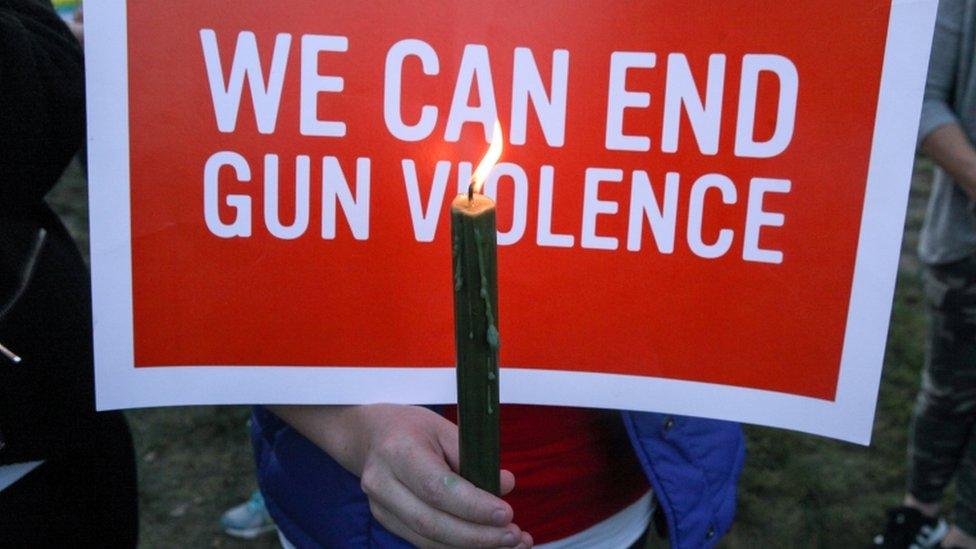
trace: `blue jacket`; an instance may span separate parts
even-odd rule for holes
[[[636,453],[666,518],[672,549],[711,548],[730,527],[735,513],[737,480],[744,461],[744,444],[740,426],[722,421],[641,412],[623,411],[622,417]],[[262,407],[254,407],[252,437],[259,482],[269,512],[286,538],[300,548],[404,548],[410,545],[383,528],[371,515],[367,498],[360,488],[359,478],[347,471],[312,443]]]

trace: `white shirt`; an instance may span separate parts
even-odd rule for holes
[[[639,539],[648,528],[653,513],[652,492],[648,492],[634,503],[608,518],[583,531],[562,539],[539,545],[535,545],[535,549],[626,549]]]

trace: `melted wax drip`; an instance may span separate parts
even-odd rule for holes
[[[486,336],[490,348],[497,352],[500,346],[500,337],[497,329],[487,288],[488,284],[487,275],[485,270],[484,247],[484,241],[479,229],[475,228],[474,234],[477,247],[481,287],[479,293],[485,305],[485,312],[488,324]]]

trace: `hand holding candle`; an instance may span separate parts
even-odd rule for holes
[[[499,495],[499,386],[498,353],[499,348],[495,202],[480,192],[491,169],[500,157],[502,145],[501,126],[496,120],[489,150],[475,171],[467,194],[461,193],[453,200],[451,209],[456,345],[457,361],[458,413],[460,448],[460,472],[462,476],[483,490]]]

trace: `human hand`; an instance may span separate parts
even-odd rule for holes
[[[422,407],[380,404],[364,406],[334,407],[272,407],[273,411],[309,438],[350,471],[359,476],[374,516],[384,527],[413,544],[423,548],[483,547],[530,548],[533,542],[531,536],[512,522],[513,511],[510,505],[498,497],[477,488],[459,475],[458,427],[436,413]],[[502,470],[500,479],[501,493],[506,494],[514,488],[515,480],[511,472]]]
[[[459,466],[457,426],[439,415],[423,407],[379,405],[365,407],[371,435],[361,474],[362,486],[369,499],[372,513],[389,530],[420,547],[532,547],[532,538],[512,523],[513,511],[507,503],[491,494],[479,489],[458,475]],[[501,471],[501,493],[506,494],[514,488],[514,476],[508,471]]]
[[[928,155],[951,176],[956,183],[971,201],[976,201],[976,147],[958,123],[949,123],[932,130],[925,138],[921,144],[921,150]]]

